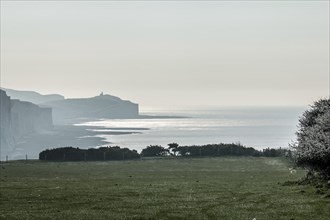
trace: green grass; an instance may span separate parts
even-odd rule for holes
[[[23,162],[13,162],[1,164],[0,211],[0,219],[231,219],[236,220],[251,219],[314,219],[330,219],[330,199],[315,193],[316,189],[310,186],[284,186],[278,183],[297,180],[304,175],[304,171],[300,170],[291,175],[288,162],[281,158],[225,157],[224,158],[168,159],[151,159],[132,161],[93,162],[41,162],[37,161]]]

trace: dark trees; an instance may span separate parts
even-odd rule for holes
[[[159,156],[163,156],[167,155],[168,151],[168,150],[161,146],[157,145],[151,145],[143,149],[141,153],[143,157],[144,156],[146,157]]]
[[[220,143],[222,144],[212,144],[197,146],[198,145],[190,146],[181,146],[177,148],[177,152],[182,156],[261,156],[261,152],[252,148],[248,148],[243,146],[239,144],[224,144]]]
[[[70,147],[59,148],[42,151],[39,155],[39,160],[65,161],[92,161],[109,160],[113,160],[136,159],[141,157],[136,150],[130,150],[127,148],[121,148],[116,146],[114,147],[102,147],[98,148],[82,149]]]
[[[173,152],[173,153],[176,157],[177,151],[177,150],[179,146],[177,143],[172,143],[168,144],[168,149]]]

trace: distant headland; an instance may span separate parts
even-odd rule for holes
[[[43,95],[34,91],[21,91],[5,88],[1,88],[1,155],[17,153],[17,149],[22,149],[21,154],[27,150],[39,151],[41,147],[50,146],[55,146],[58,144],[66,144],[77,145],[81,147],[102,145],[107,143],[103,138],[94,136],[102,134],[86,130],[87,128],[83,126],[76,127],[72,125],[80,122],[107,119],[134,119],[157,118],[181,118],[178,116],[152,116],[139,114],[139,104],[110,95],[102,93],[98,96],[87,98],[73,98],[67,99],[62,95],[57,94]],[[112,135],[123,134],[117,132]]]

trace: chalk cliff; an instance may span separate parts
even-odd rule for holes
[[[104,95],[102,94],[96,97],[88,98],[67,99],[51,102],[43,103],[43,106],[51,107],[53,110],[53,116],[54,122],[61,122],[61,120],[69,119],[88,118],[92,119],[109,118],[137,118],[139,115],[139,108],[138,104],[133,103],[129,101],[123,100],[117,97],[109,95]]]
[[[22,91],[4,88],[1,88],[2,90],[6,92],[7,95],[11,97],[11,99],[17,99],[23,101],[31,102],[35,104],[40,104],[46,102],[61,100],[65,99],[64,98],[64,96],[56,94],[43,95],[34,91]]]
[[[26,135],[33,133],[51,129],[53,125],[52,118],[52,108],[41,108],[33,103],[27,102],[23,102],[19,100],[11,100],[11,117],[12,125],[14,132],[18,137]]]
[[[14,149],[17,141],[23,136],[42,131],[51,129],[53,127],[52,116],[52,110],[49,108],[42,108],[32,103],[18,100],[13,100],[2,90],[0,90],[1,94],[1,123],[1,151],[9,151]]]
[[[15,147],[15,136],[12,128],[11,113],[11,103],[10,99],[3,90],[0,90],[0,140],[0,144],[1,150],[13,150]]]

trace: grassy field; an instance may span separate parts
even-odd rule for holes
[[[61,162],[18,161],[1,164],[0,211],[0,219],[231,219],[236,220],[251,219],[284,219],[288,220],[307,219],[330,219],[330,199],[315,193],[316,189],[310,186],[284,186],[280,184],[290,180],[297,180],[304,175],[304,171],[299,170],[295,173],[290,174],[288,162],[281,158],[226,157],[222,158],[170,159],[149,159],[133,161],[93,162]]]

